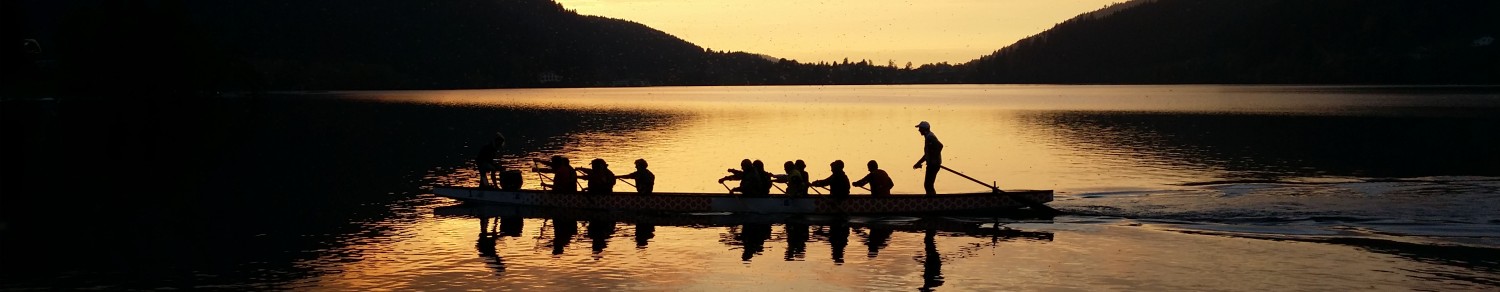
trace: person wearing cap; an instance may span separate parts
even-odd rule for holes
[[[578,178],[576,170],[570,165],[570,161],[566,158],[560,155],[553,155],[550,160],[534,159],[537,162],[548,166],[533,168],[533,172],[546,173],[553,173],[553,184],[542,183],[543,187],[551,188],[554,193],[573,193],[577,192],[577,182]]]
[[[632,173],[617,177],[623,179],[632,179],[636,181],[635,185],[639,194],[651,194],[654,190],[654,183],[655,175],[647,168],[648,166],[647,161],[643,159],[637,159],[635,162],[636,171]]]
[[[496,161],[499,155],[499,149],[505,145],[505,137],[497,131],[489,144],[482,146],[476,158],[476,163],[480,177],[479,188],[498,188],[499,182],[500,174],[504,172],[504,166]]]
[[[848,196],[850,191],[850,184],[849,179],[844,172],[844,163],[840,160],[836,160],[830,164],[832,174],[828,177],[821,180],[812,181],[809,185],[816,187],[828,187],[829,195],[835,198],[844,198]]]
[[[581,178],[586,180],[588,185],[586,191],[589,193],[603,195],[612,194],[616,178],[613,172],[609,170],[606,162],[600,158],[596,158],[591,161],[591,168],[578,168],[578,170],[584,174]]]
[[[852,183],[853,186],[859,187],[863,187],[867,184],[870,185],[869,189],[872,196],[888,196],[894,185],[893,180],[889,177],[888,173],[883,170],[879,169],[878,163],[874,160],[870,160],[867,164],[870,173],[864,177]]]
[[[913,169],[920,169],[926,161],[927,167],[925,174],[924,185],[925,191],[927,196],[935,196],[936,192],[934,186],[936,177],[941,167],[941,153],[943,145],[931,130],[930,125],[927,121],[921,121],[916,127],[920,134],[924,136],[924,155],[914,165]]]

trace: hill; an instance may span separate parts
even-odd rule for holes
[[[698,46],[661,31],[630,21],[578,14],[550,0],[465,0],[451,1],[335,0],[320,1],[160,0],[86,0],[62,2],[33,0],[6,2],[11,21],[19,23],[6,31],[6,39],[36,39],[46,49],[31,53],[7,52],[7,71],[30,77],[54,71],[58,88],[76,96],[98,95],[89,91],[161,93],[273,90],[422,89],[676,85],[853,84],[957,81],[959,71],[949,65],[899,69],[893,65],[881,66],[865,60],[835,64],[806,64],[752,53],[716,51]],[[19,84],[55,83],[26,81]]]
[[[984,83],[1258,83],[1409,84],[1493,84],[1500,80],[1500,44],[1492,44],[1500,32],[1499,2],[1472,0],[1442,1],[1381,0],[1367,1],[1340,0],[1324,1],[1266,0],[1135,0],[1076,17],[1050,29],[965,64],[970,71],[969,81]]]

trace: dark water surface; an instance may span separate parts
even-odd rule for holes
[[[0,221],[0,289],[185,289],[440,290],[444,289],[841,290],[1348,290],[1490,290],[1500,282],[1500,90],[1466,87],[1202,86],[836,86],[828,87],[719,87],[286,93],[200,105],[81,106],[55,102],[5,101],[5,144],[4,221]],[[510,140],[504,155],[513,168],[529,168],[529,158],[565,154],[577,162],[603,157],[621,174],[639,157],[651,161],[659,191],[723,192],[714,180],[744,157],[772,163],[803,158],[814,178],[828,175],[828,161],[845,160],[850,176],[863,175],[863,161],[878,160],[897,182],[896,193],[921,192],[921,172],[907,167],[920,156],[921,139],[911,126],[925,119],[945,144],[945,165],[1008,188],[1058,190],[1053,206],[1076,214],[1054,218],[1008,219],[965,217],[787,217],[714,214],[640,214],[468,206],[430,195],[426,188],[442,184],[475,184],[472,157],[489,133],[502,130]],[[955,176],[942,176],[937,187],[942,193],[984,190]]]

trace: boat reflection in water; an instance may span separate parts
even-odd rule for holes
[[[504,273],[505,269],[505,264],[496,247],[498,239],[503,236],[516,237],[520,236],[524,225],[524,218],[520,217],[479,217],[480,221],[480,230],[476,247],[480,256],[484,259],[486,266],[490,267],[498,273]]]
[[[694,228],[725,228],[717,240],[732,249],[738,249],[741,262],[745,264],[764,259],[759,257],[766,251],[768,242],[785,241],[786,247],[781,259],[785,261],[806,261],[808,254],[808,243],[814,241],[826,242],[830,248],[829,259],[834,265],[843,265],[850,236],[855,235],[867,247],[866,258],[875,259],[883,249],[892,244],[892,235],[897,232],[923,234],[923,248],[921,254],[912,256],[913,261],[922,265],[922,291],[945,284],[942,269],[945,259],[938,248],[938,237],[968,237],[989,238],[988,248],[1010,240],[1052,241],[1053,233],[1017,230],[981,219],[945,218],[815,216],[795,215],[734,215],[730,214],[634,213],[593,210],[518,206],[474,203],[462,204],[435,208],[435,215],[478,218],[483,227],[478,237],[477,247],[486,264],[502,275],[507,267],[496,250],[496,238],[507,236],[521,236],[524,219],[542,219],[541,231],[537,239],[539,243],[550,238],[551,254],[554,258],[562,255],[570,243],[579,239],[579,224],[585,225],[585,236],[591,243],[592,259],[603,259],[609,243],[622,224],[634,225],[633,237],[636,249],[646,249],[655,236],[657,226],[682,226]],[[1027,223],[1047,223],[1050,219],[1037,219]],[[773,232],[778,224],[784,230],[780,235]]]

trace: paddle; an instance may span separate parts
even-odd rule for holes
[[[637,187],[636,185],[630,182],[626,179],[624,178],[616,177],[616,179],[621,181],[632,187]]]
[[[1064,212],[1050,207],[1050,206],[1018,196],[1011,195],[1010,198],[1021,203],[1025,204],[1029,207],[1054,214],[1064,214]],[[976,179],[945,166],[939,166],[943,169],[979,184],[990,188],[997,193],[1006,193],[994,185],[986,184]]]
[[[545,176],[540,172],[538,172],[534,171],[539,178],[539,184],[543,190],[549,189],[548,188],[545,183],[546,181],[550,181],[550,179]],[[534,170],[538,168],[535,160],[533,160],[533,167],[532,169]]]

